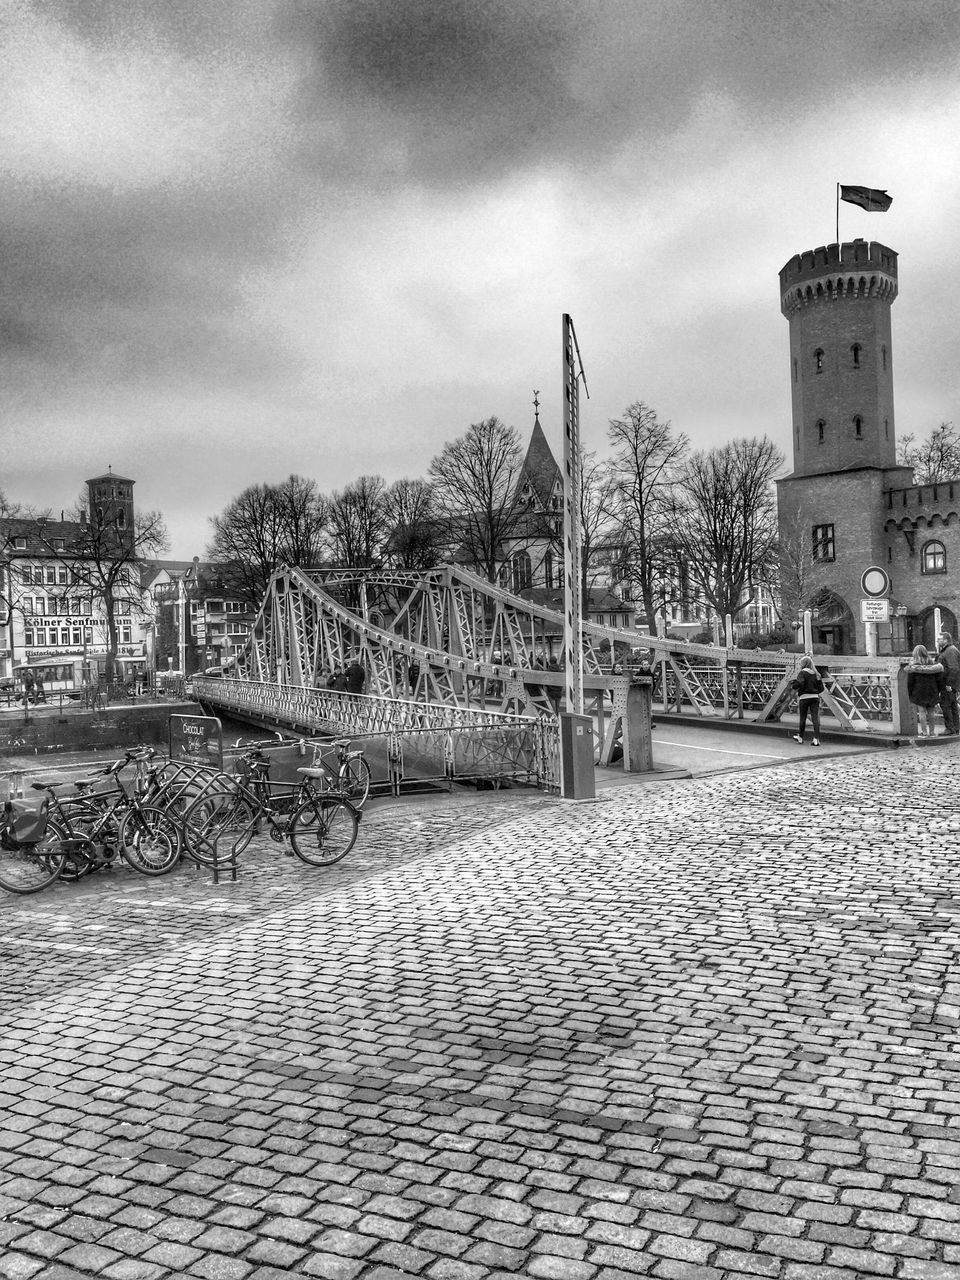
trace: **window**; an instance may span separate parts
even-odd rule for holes
[[[60,630],[60,645],[65,647],[70,644],[70,632],[69,628],[63,627]]]
[[[863,432],[863,421],[861,415],[856,415],[853,420],[854,421],[855,435],[857,439],[862,438]]]
[[[24,613],[29,615],[34,613],[34,599],[32,595],[25,595],[22,598],[20,603]]]
[[[884,421],[885,439],[889,439],[889,420],[885,419]]]
[[[813,526],[813,557],[816,562],[831,562],[835,560],[835,540],[833,523]]]
[[[531,562],[529,554],[525,551],[516,553],[511,559],[512,583],[512,592],[516,594],[531,587]]]
[[[823,419],[817,421],[818,443],[824,443],[825,423]]]
[[[35,644],[34,637],[34,632],[32,628],[25,628],[24,633],[24,643],[26,647],[31,647]]]
[[[42,566],[35,566],[33,572],[33,581],[35,585],[43,585],[44,579],[43,569]]]
[[[883,370],[887,370],[887,349],[884,344],[881,349],[882,362],[882,366]]]
[[[56,566],[48,565],[45,571],[45,582],[52,585],[56,583]]]
[[[120,628],[120,637],[121,643],[127,644],[131,643],[132,637],[132,629],[128,626],[124,626]]]
[[[854,343],[851,348],[852,363],[854,368],[861,368],[861,345],[858,343]]]
[[[71,642],[73,646],[78,647],[83,643],[81,630],[78,628],[73,628],[71,634]]]
[[[798,360],[794,357],[793,364],[793,378],[795,384],[798,380]]]
[[[922,547],[921,558],[921,573],[926,574],[946,574],[946,560],[944,543],[936,541],[929,541]]]
[[[814,353],[815,369],[816,373],[821,373],[823,370],[824,353],[823,349],[818,348]]]
[[[59,585],[67,585],[68,581],[68,573],[66,565],[60,565],[57,570],[57,581]]]
[[[35,604],[33,612],[38,616],[43,616],[46,612],[46,599],[42,596],[37,596],[35,599]]]

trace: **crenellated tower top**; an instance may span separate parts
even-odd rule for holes
[[[805,306],[840,297],[876,297],[892,303],[898,293],[898,257],[896,252],[881,243],[860,240],[824,246],[793,256],[780,271],[781,308],[785,317]]]
[[[792,396],[794,475],[823,474],[866,467],[886,469],[896,466],[893,403],[893,359],[890,308],[898,293],[898,260],[895,251],[877,242],[857,241],[823,246],[794,255],[779,272],[781,309],[790,326],[790,372]]]

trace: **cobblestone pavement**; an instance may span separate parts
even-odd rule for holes
[[[295,1275],[340,1280],[535,1278],[546,1280],[615,1280],[619,1277],[960,1280],[960,973],[959,747],[818,760],[710,778],[613,788],[596,804],[571,805],[528,793],[380,808],[365,818],[357,851],[338,869],[317,872],[267,846],[254,852],[235,885],[184,869],[155,882],[122,870],[32,898],[0,902],[4,1022],[0,1053],[0,1277],[245,1280]]]

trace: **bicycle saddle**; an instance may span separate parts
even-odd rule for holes
[[[322,769],[307,767],[298,767],[297,772],[308,777],[319,778],[327,778],[327,773]]]

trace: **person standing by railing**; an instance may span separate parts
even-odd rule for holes
[[[812,746],[820,746],[820,696],[824,688],[823,681],[817,670],[812,656],[805,655],[800,664],[797,676],[792,683],[792,688],[797,691],[799,708],[799,720],[798,733],[793,735],[796,742],[802,745],[808,714],[810,718],[813,732]]]
[[[944,666],[940,663],[933,660],[924,645],[917,645],[913,651],[907,669],[907,694],[911,703],[918,707],[918,736],[933,736],[935,721],[935,710],[940,700],[944,684]],[[923,723],[919,723],[921,711]]]
[[[942,631],[938,638],[938,658],[944,669],[944,683],[940,698],[940,708],[943,715],[945,736],[954,736],[960,732],[960,709],[958,709],[958,690],[960,690],[960,653],[948,631]]]

